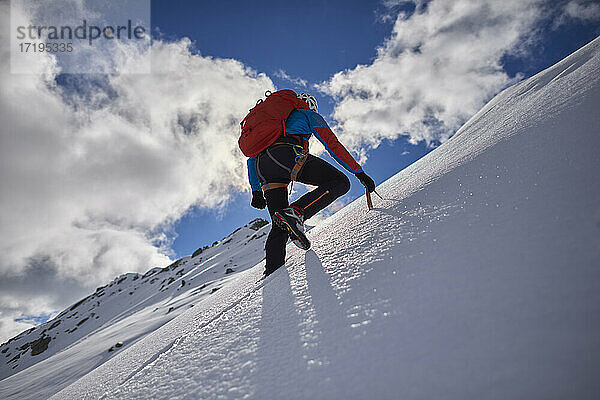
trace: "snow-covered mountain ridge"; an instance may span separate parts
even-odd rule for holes
[[[51,399],[210,399],[214,398],[293,399],[417,399],[443,398],[448,399],[597,399],[600,392],[597,369],[600,358],[600,289],[600,189],[597,184],[597,172],[600,168],[600,38],[555,65],[499,94],[445,143],[377,188],[385,200],[374,198],[375,210],[368,211],[362,197],[308,232],[314,247],[306,253],[290,246],[286,266],[259,284],[263,263],[242,272],[220,290],[121,352],[56,394]],[[18,392],[26,370],[0,382],[0,394],[8,398],[34,398],[31,393]],[[56,358],[48,367],[60,368],[62,361]]]
[[[99,358],[92,366],[97,366],[123,348],[176,317],[188,308],[219,289],[236,274],[254,265],[262,259],[264,243],[268,229],[266,220],[256,219],[221,240],[197,250],[192,256],[181,258],[165,268],[152,268],[144,274],[132,273],[123,274],[85,298],[75,303],[47,322],[23,332],[1,346],[0,380],[10,376],[75,345],[90,337],[94,339],[94,351],[81,352],[87,357]],[[66,383],[77,375],[62,378],[61,382]],[[80,367],[80,376],[89,371]],[[58,371],[53,371],[55,379]]]
[[[386,200],[377,202],[374,211],[368,211],[360,198],[308,233],[314,247],[306,253],[290,247],[286,266],[261,285],[256,285],[263,264],[244,272],[209,299],[170,322],[55,395],[52,399],[125,399],[286,398],[290,399],[433,398],[457,399],[474,398],[597,398],[600,391],[598,376],[600,321],[600,191],[596,182],[600,163],[600,39],[596,40],[545,71],[502,92],[466,123],[453,138],[377,188]]]

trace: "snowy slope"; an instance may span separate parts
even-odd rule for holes
[[[449,141],[377,188],[387,201],[376,200],[376,210],[368,212],[361,198],[309,232],[314,248],[306,253],[291,247],[286,265],[261,284],[256,283],[262,271],[262,263],[244,272],[212,296],[134,344],[59,393],[53,399],[93,399],[308,398],[537,399],[596,399],[600,393],[600,382],[597,378],[600,352],[600,192],[597,183],[600,164],[600,40],[598,39],[549,69],[504,91],[483,108]]]
[[[0,379],[21,372],[0,382],[0,398],[35,398],[48,397],[101,364],[136,341],[168,322],[209,295],[215,292],[238,273],[253,266],[264,257],[263,247],[269,228],[265,220],[257,219],[221,240],[196,251],[193,256],[183,258],[164,268],[154,268],[143,274],[129,273],[116,278],[109,284],[99,288],[91,295],[77,302],[54,318],[39,326],[24,332],[0,347]]]

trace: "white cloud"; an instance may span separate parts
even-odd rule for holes
[[[245,159],[236,147],[240,120],[265,90],[275,90],[271,80],[234,60],[205,57],[194,53],[188,39],[170,43],[157,41],[152,46],[152,74],[90,75],[66,76],[76,84],[56,85],[55,78],[59,70],[52,55],[39,54],[36,74],[10,74],[8,49],[4,39],[0,51],[0,118],[3,122],[0,151],[0,202],[0,281],[35,281],[40,288],[24,285],[22,291],[3,298],[0,309],[4,318],[16,298],[29,298],[28,305],[39,301],[47,306],[26,307],[19,299],[19,308],[26,314],[45,312],[50,306],[61,307],[74,298],[58,300],[55,291],[49,290],[53,280],[43,279],[32,272],[41,269],[54,279],[68,280],[73,286],[70,296],[96,286],[125,271],[144,271],[155,265],[164,265],[170,261],[163,231],[193,205],[217,208],[226,203],[230,193],[246,189]],[[124,47],[116,59],[122,68],[131,68],[148,55],[135,48]],[[15,330],[5,320],[0,327],[0,341]],[[8,6],[3,3],[1,12],[6,20]],[[32,262],[44,260],[36,270],[31,268]],[[45,298],[35,297],[43,291]]]
[[[600,4],[587,1],[579,1],[575,0],[569,2],[565,7],[565,11],[567,15],[573,18],[588,21],[596,20],[600,19]]]
[[[292,77],[285,72],[284,70],[280,69],[276,71],[274,75],[279,78],[283,80],[287,81],[291,83],[295,86],[298,87],[302,87],[306,88],[308,84],[306,80],[298,77]]]
[[[363,161],[368,147],[376,147],[383,139],[394,139],[405,134],[411,143],[444,141],[491,97],[512,81],[502,68],[501,60],[505,54],[522,50],[523,45],[534,31],[536,24],[543,12],[538,1],[509,0],[503,1],[488,0],[475,2],[468,0],[446,1],[434,0],[430,2],[416,2],[416,12],[411,15],[400,13],[397,18],[391,36],[378,50],[378,54],[373,63],[338,73],[318,87],[338,100],[333,115],[338,124],[336,128],[345,144],[359,152]]]
[[[561,8],[561,12],[555,20],[552,27],[555,29],[563,25],[571,20],[581,21],[582,22],[587,23],[600,20],[600,4],[592,0],[571,0]]]

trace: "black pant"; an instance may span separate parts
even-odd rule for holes
[[[297,177],[297,181],[318,187],[304,195],[291,204],[303,210],[305,220],[311,217],[330,204],[336,199],[349,191],[350,187],[350,182],[344,174],[325,161],[309,154],[307,159]],[[289,183],[291,170],[296,162],[297,152],[292,145],[276,145],[262,152],[257,158],[256,167],[261,183]],[[273,271],[284,264],[285,256],[285,248],[288,237],[287,232],[272,224],[271,230],[267,239],[265,247],[266,255],[266,271]],[[277,211],[289,206],[287,187],[266,190],[265,197],[268,209],[271,216]]]

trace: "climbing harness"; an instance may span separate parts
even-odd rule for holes
[[[309,155],[307,142],[304,140],[302,145],[283,142],[276,142],[267,149],[265,151],[268,157],[279,166],[290,172],[290,181],[291,179],[290,192],[291,192],[293,186],[293,182],[297,180],[298,175],[307,160]],[[293,167],[289,169],[274,158],[269,151],[271,148],[282,145],[291,146],[295,154],[295,163]],[[263,192],[272,189],[279,188],[288,186],[288,183],[266,183],[261,186]]]

